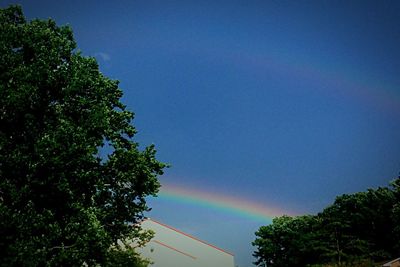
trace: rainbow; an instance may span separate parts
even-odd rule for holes
[[[250,53],[239,53],[238,57],[233,55],[225,58],[236,65],[245,68],[251,69],[252,72],[258,74],[260,79],[265,76],[266,72],[271,71],[279,73],[303,80],[304,79],[317,85],[314,89],[328,96],[341,97],[346,97],[360,101],[370,107],[396,114],[400,113],[400,96],[398,92],[398,86],[389,82],[368,79],[368,73],[361,73],[346,66],[331,68],[315,61],[308,62],[304,60],[300,60],[296,63],[288,57],[284,58],[271,55],[264,56]]]
[[[318,59],[306,59],[296,56],[280,55],[271,53],[267,54],[238,48],[235,51],[230,48],[219,48],[204,43],[201,50],[196,49],[192,50],[186,50],[186,52],[198,56],[212,60],[219,58],[219,62],[225,62],[245,70],[249,70],[258,76],[258,79],[264,79],[266,73],[272,72],[288,76],[302,80],[304,79],[316,85],[314,89],[308,90],[316,90],[330,97],[345,97],[359,101],[368,107],[387,112],[391,115],[397,116],[400,112],[400,96],[397,85],[391,81],[387,81],[380,79],[373,79],[374,75],[356,70],[357,66],[327,64]],[[168,47],[162,47],[173,53],[181,53],[181,46],[168,45]],[[197,44],[190,45],[186,47],[197,47]]]
[[[163,185],[159,193],[159,198],[170,201],[203,207],[209,209],[216,209],[220,211],[229,213],[248,218],[248,219],[253,220],[262,221],[270,223],[274,217],[283,215],[284,214],[288,214],[277,208],[267,207],[261,203],[250,201],[243,198],[238,198],[226,195],[219,194],[215,194],[204,191],[189,188],[175,185]]]

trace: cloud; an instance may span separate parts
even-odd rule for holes
[[[95,57],[100,58],[104,61],[109,61],[111,60],[111,56],[109,54],[102,52],[97,52],[99,53],[95,53]]]

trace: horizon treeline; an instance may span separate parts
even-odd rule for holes
[[[352,194],[344,194],[337,197],[333,204],[327,207],[321,212],[315,215],[291,216],[283,216],[275,218],[271,225],[261,226],[255,234],[256,238],[252,244],[256,249],[253,255],[257,260],[253,263],[258,266],[278,267],[283,266],[373,266],[377,263],[400,257],[400,177],[391,183],[389,187],[382,187]]]

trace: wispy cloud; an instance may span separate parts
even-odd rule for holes
[[[111,60],[111,56],[109,54],[102,52],[97,52],[96,54],[95,52],[95,57],[101,58],[103,61],[109,61]]]

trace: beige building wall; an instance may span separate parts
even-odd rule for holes
[[[400,267],[400,258],[398,258],[396,259],[391,261],[381,266],[384,267]]]
[[[149,259],[155,263],[151,267],[234,267],[234,256],[230,253],[198,239],[171,227],[156,221],[147,218],[142,224],[142,228],[148,230],[153,230],[155,234],[154,238],[143,248],[138,251],[142,256]]]

